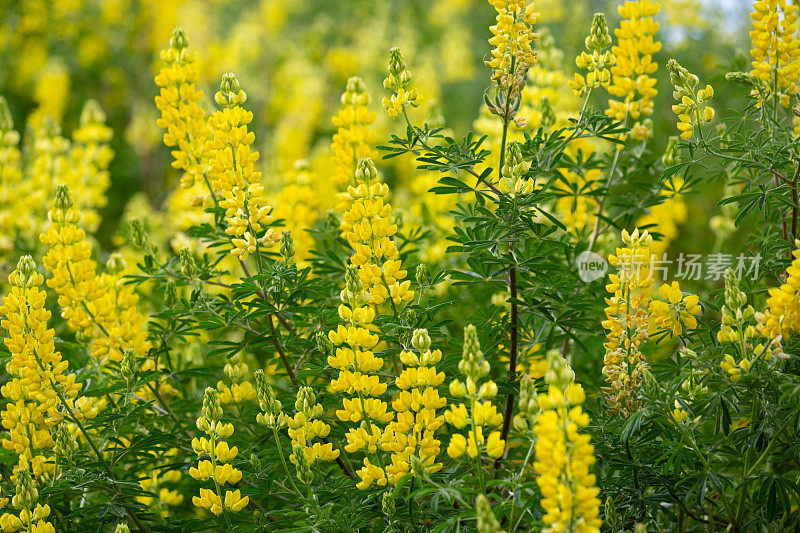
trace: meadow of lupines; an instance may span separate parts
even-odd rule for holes
[[[792,531],[800,528],[800,246],[798,231],[800,163],[800,10],[793,0],[755,0],[749,20],[724,19],[698,0],[435,0],[324,2],[192,0],[26,0],[0,3],[0,281],[1,383],[0,528],[5,532],[252,531],[701,532]]]

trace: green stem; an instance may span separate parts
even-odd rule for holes
[[[293,488],[298,494],[302,496],[301,491],[297,487],[294,481],[287,464],[280,442],[277,426],[272,427],[277,450],[278,450],[280,459],[287,477]]]
[[[513,520],[516,508],[517,500],[517,491],[519,483],[523,476],[528,463],[532,455],[535,444],[535,437],[532,436],[530,445],[524,461],[519,472],[515,477],[513,488],[512,505],[508,520],[509,528],[509,533],[514,533],[516,526]]]
[[[474,398],[471,401],[470,417],[471,415],[471,425],[476,453],[475,457],[476,469],[476,475],[478,478],[482,494],[486,494],[486,488],[483,474],[483,470],[481,456],[480,444],[478,440],[478,436],[477,427],[474,420],[474,414],[476,410],[476,402]],[[467,449],[469,454],[469,443]]]

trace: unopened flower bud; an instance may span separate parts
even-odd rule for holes
[[[106,263],[106,267],[109,273],[116,275],[125,270],[126,266],[126,261],[120,253],[115,252],[110,255]]]
[[[280,246],[280,252],[283,259],[286,264],[294,257],[295,253],[295,247],[293,239],[290,230],[284,230],[281,235]]]

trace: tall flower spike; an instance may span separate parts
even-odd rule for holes
[[[539,14],[533,11],[535,5],[524,0],[488,0],[496,11],[496,24],[490,27],[492,35],[488,42],[494,47],[491,51],[491,59],[485,63],[492,70],[491,79],[497,85],[499,101],[494,106],[490,105],[490,109],[504,110],[507,102],[512,102],[511,108],[519,106],[520,94],[526,83],[528,70],[536,64],[536,52],[532,50],[532,45],[540,36],[532,30]]]
[[[249,502],[249,496],[242,497],[239,490],[226,490],[224,500],[222,496],[223,487],[227,484],[233,485],[238,484],[242,477],[241,471],[231,466],[230,462],[238,456],[238,447],[230,448],[225,440],[233,434],[234,428],[232,424],[222,422],[223,410],[218,391],[206,387],[201,414],[196,423],[197,428],[208,436],[192,439],[192,447],[198,458],[198,466],[190,468],[189,473],[192,478],[201,481],[213,480],[214,490],[201,488],[198,496],[193,496],[193,504],[197,507],[205,509],[218,516],[226,509],[233,512],[241,511]]]
[[[331,392],[343,394],[342,408],[336,411],[337,418],[357,425],[348,429],[346,451],[351,454],[363,450],[365,454],[364,467],[357,472],[361,480],[357,486],[361,489],[366,489],[375,481],[381,486],[387,485],[386,474],[382,467],[370,462],[369,456],[380,453],[378,447],[382,434],[381,425],[393,419],[386,403],[378,398],[386,391],[387,385],[381,381],[377,372],[383,367],[384,361],[373,352],[379,341],[379,336],[373,332],[374,308],[369,305],[370,297],[364,289],[356,267],[347,267],[345,288],[341,292],[341,303],[337,313],[344,324],[339,324],[336,330],[331,330],[328,335],[331,344],[336,347],[335,352],[327,357],[328,364],[338,370],[338,375],[330,384]]]
[[[354,184],[348,187],[348,195],[351,201],[350,209],[344,213],[341,228],[343,237],[347,240],[355,252],[350,259],[350,263],[357,267],[363,288],[368,291],[372,305],[380,305],[390,297],[395,305],[405,304],[413,299],[414,292],[410,290],[410,280],[405,280],[408,271],[402,269],[398,250],[394,241],[394,235],[398,232],[397,224],[392,221],[394,212],[391,205],[386,201],[389,191],[388,185],[380,182],[377,170],[370,159],[360,159],[355,174]]]
[[[40,241],[49,248],[43,260],[44,267],[54,275],[46,282],[59,296],[58,303],[70,328],[91,341],[91,352],[96,364],[106,367],[108,362],[121,362],[124,350],[131,349],[137,354],[147,354],[150,346],[147,336],[146,318],[137,308],[138,296],[131,285],[125,284],[121,272],[98,273],[99,265],[91,258],[92,252],[84,230],[77,226],[80,216],[69,188],[61,184],[57,189],[50,214],[51,223],[46,232],[40,235]],[[149,358],[143,370],[148,370],[155,363]]]
[[[657,93],[656,80],[652,75],[657,71],[658,66],[651,56],[661,50],[661,43],[653,38],[659,29],[659,25],[654,19],[660,8],[659,4],[650,0],[626,1],[617,8],[622,20],[619,28],[615,29],[615,34],[618,40],[617,45],[612,47],[611,51],[615,58],[615,65],[611,68],[612,82],[607,91],[619,100],[609,99],[607,114],[624,123],[629,117],[633,122],[633,129],[646,133],[642,129],[637,127],[637,122],[653,113],[653,100]]]
[[[444,373],[436,371],[435,365],[441,360],[442,355],[440,350],[431,350],[431,339],[426,329],[415,329],[412,335],[412,349],[400,352],[400,359],[405,367],[394,383],[400,389],[391,406],[396,414],[396,419],[388,424],[383,437],[383,449],[392,453],[391,458],[392,464],[386,467],[389,482],[393,484],[410,471],[415,475],[425,475],[437,472],[442,468],[442,463],[437,463],[436,459],[440,449],[440,442],[435,436],[436,431],[444,424],[444,418],[437,414],[437,410],[445,406],[446,400],[439,396],[438,388],[445,379]],[[417,458],[421,472],[414,472],[412,466],[412,458]]]
[[[596,486],[596,480],[590,469],[595,461],[594,448],[590,442],[590,435],[579,432],[589,424],[589,416],[581,409],[586,396],[581,386],[574,382],[574,373],[557,349],[548,353],[548,369],[545,378],[548,388],[547,394],[538,395],[538,402],[541,412],[534,427],[536,437],[534,470],[539,474],[537,481],[542,495],[541,504],[545,512],[542,518],[548,532],[566,531],[599,532],[602,523],[599,517],[599,490]]]
[[[465,377],[465,381],[453,380],[448,387],[453,398],[464,398],[462,403],[451,405],[449,410],[445,412],[445,421],[459,431],[466,429],[466,437],[460,433],[453,433],[447,451],[449,457],[458,458],[466,453],[473,458],[478,457],[484,452],[494,459],[502,456],[505,450],[505,443],[499,431],[490,429],[488,437],[484,439],[484,427],[496,428],[502,424],[503,416],[496,408],[491,400],[497,395],[497,386],[491,379],[480,382],[490,373],[490,365],[481,351],[476,328],[470,324],[464,329],[464,342],[462,358],[458,365],[459,370]]]
[[[611,74],[608,68],[615,64],[615,57],[611,50],[607,50],[612,43],[604,13],[595,13],[589,35],[585,40],[586,51],[582,52],[576,59],[576,64],[579,69],[587,71],[586,78],[576,72],[573,80],[569,82],[569,86],[578,97],[584,96],[588,90],[600,87],[608,87],[611,82]]]
[[[155,78],[155,83],[161,88],[160,93],[154,100],[161,114],[157,124],[165,131],[163,141],[166,146],[173,148],[173,167],[182,171],[181,185],[187,188],[193,186],[196,181],[202,181],[207,165],[205,157],[205,144],[210,135],[204,111],[200,104],[204,94],[196,88],[199,73],[195,65],[196,53],[189,50],[185,31],[179,28],[174,31],[170,41],[170,47],[161,51],[161,59],[166,64]]]
[[[261,182],[261,173],[254,168],[260,153],[250,150],[256,136],[246,128],[254,116],[242,107],[247,98],[234,74],[226,73],[222,78],[220,88],[214,99],[221,108],[208,119],[213,135],[207,147],[210,164],[209,175],[211,187],[225,212],[226,233],[230,236],[233,247],[230,252],[241,261],[246,261],[249,255],[255,253],[260,246],[270,247],[278,241],[279,235],[268,226],[272,223],[271,209],[266,200]]]
[[[38,478],[50,476],[54,471],[54,464],[49,451],[54,445],[49,428],[62,420],[63,416],[59,391],[78,417],[83,413],[75,406],[81,385],[75,381],[75,374],[67,374],[68,364],[55,349],[54,330],[46,326],[51,314],[45,307],[46,293],[42,290],[43,276],[36,269],[36,265],[30,256],[23,256],[9,277],[10,291],[0,306],[0,316],[4,317],[0,325],[7,333],[3,341],[10,353],[10,359],[5,368],[11,379],[0,388],[1,395],[8,400],[2,413],[2,424],[9,434],[2,439],[3,447],[17,454],[22,465]]]
[[[775,96],[783,107],[789,107],[792,97],[797,91],[797,81],[800,74],[800,60],[797,52],[800,47],[800,40],[797,36],[798,22],[798,5],[785,0],[758,0],[753,3],[752,24],[750,35],[752,41],[751,54],[753,58],[751,73],[760,79],[767,86],[767,91]]]
[[[45,519],[49,517],[51,510],[48,504],[42,505],[38,503],[39,494],[30,472],[26,466],[20,466],[16,473],[16,482],[15,495],[12,499],[12,506],[20,511],[17,515],[5,513],[0,517],[0,529],[11,532],[23,530],[38,533],[55,533],[55,527]]]
[[[674,59],[670,59],[667,65],[670,75],[670,80],[674,87],[673,97],[678,103],[672,106],[673,112],[677,115],[679,120],[677,127],[681,134],[681,138],[685,140],[691,139],[695,132],[695,128],[699,129],[702,125],[711,121],[714,116],[714,110],[709,106],[705,105],[714,95],[713,87],[706,85],[703,89],[695,90],[699,82],[697,77],[679,64]]]
[[[296,413],[293,418],[288,418],[288,433],[293,445],[293,453],[289,456],[292,463],[297,464],[298,459],[295,455],[295,450],[299,448],[304,456],[305,462],[312,466],[316,461],[332,461],[339,457],[340,451],[334,448],[331,442],[323,444],[313,441],[317,439],[324,439],[330,432],[330,426],[318,418],[323,414],[323,407],[316,401],[316,397],[311,387],[299,387],[295,405]]]
[[[406,64],[402,54],[399,48],[394,47],[389,50],[389,57],[388,74],[383,84],[385,89],[391,93],[391,97],[383,97],[382,103],[388,114],[391,118],[396,118],[402,113],[407,105],[415,107],[419,106],[421,102],[418,88],[410,88],[412,77],[410,71],[406,68]]]
[[[610,265],[617,267],[617,274],[609,274],[609,282],[605,289],[612,295],[606,299],[606,319],[602,324],[607,331],[603,372],[609,386],[602,388],[611,411],[620,413],[625,419],[639,409],[638,396],[644,370],[647,366],[646,360],[639,347],[648,340],[649,320],[648,310],[650,302],[648,291],[653,282],[650,272],[652,236],[645,230],[641,232],[637,229],[630,233],[623,229],[622,238],[625,248],[617,248],[616,253],[609,256]]]

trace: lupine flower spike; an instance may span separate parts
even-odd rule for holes
[[[573,80],[569,82],[569,86],[578,97],[583,97],[589,89],[594,89],[600,87],[608,87],[611,82],[611,74],[608,68],[615,64],[615,57],[611,50],[608,50],[612,43],[606,20],[605,13],[595,13],[589,36],[585,40],[585,50],[576,59],[576,64],[579,69],[587,71],[585,79],[581,74],[576,73]]]
[[[545,512],[542,518],[547,532],[573,531],[578,532],[599,532],[602,523],[599,517],[599,490],[596,486],[595,475],[590,472],[595,461],[594,448],[590,442],[590,435],[579,432],[589,424],[589,416],[581,409],[586,396],[581,386],[574,382],[574,373],[557,349],[548,353],[548,370],[544,378],[548,386],[547,394],[538,395],[538,403],[541,411],[535,426],[536,443],[534,469],[539,475],[537,482],[542,494],[541,504]]]
[[[505,450],[505,444],[500,432],[492,429],[502,424],[503,416],[491,401],[497,394],[497,385],[490,379],[480,382],[489,375],[490,367],[481,351],[476,328],[469,324],[464,331],[464,344],[462,358],[458,366],[460,373],[465,377],[465,381],[456,379],[451,382],[449,388],[451,395],[455,398],[462,399],[462,403],[453,405],[445,413],[445,420],[457,430],[466,430],[465,434],[453,432],[447,451],[450,457],[457,458],[467,453],[470,458],[479,458],[484,452],[490,457],[495,459],[502,456]],[[490,432],[485,436],[485,427]]]
[[[714,109],[705,104],[714,96],[713,88],[707,84],[704,89],[695,90],[699,82],[697,77],[681,66],[673,58],[666,64],[670,74],[670,79],[674,87],[673,97],[678,103],[672,106],[672,110],[678,117],[679,121],[677,125],[681,138],[687,140],[692,138],[696,129],[709,122],[714,118]]]
[[[409,105],[415,107],[419,106],[421,102],[418,88],[410,88],[412,77],[410,71],[406,67],[405,60],[399,48],[393,47],[389,53],[389,59],[388,74],[383,84],[385,89],[391,93],[391,96],[382,98],[382,103],[388,114],[391,118],[397,118],[400,114],[404,112],[404,108]]]

